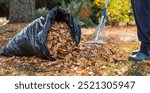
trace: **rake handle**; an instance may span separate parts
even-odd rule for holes
[[[101,32],[103,24],[105,18],[108,5],[108,0],[105,0],[105,6],[102,13],[101,20],[99,22],[98,28],[97,29],[96,36],[94,41],[97,41],[99,36],[100,31]]]

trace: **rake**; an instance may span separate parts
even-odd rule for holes
[[[88,41],[87,44],[105,44],[107,43],[102,40],[99,40],[99,35],[102,30],[102,28],[103,28],[105,24],[106,12],[108,5],[108,0],[105,0],[105,6],[102,13],[101,19],[99,21],[98,28],[97,26],[96,32],[96,36],[94,40],[95,41]]]

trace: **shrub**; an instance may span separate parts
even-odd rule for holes
[[[2,16],[3,17],[7,17],[8,19],[9,13],[9,0],[0,0],[0,18]]]
[[[0,0],[0,4],[6,4],[6,6],[9,2],[9,0]]]
[[[36,14],[36,18],[38,18],[42,16],[44,16],[50,11],[44,7],[42,8],[36,9],[35,14]]]
[[[58,5],[59,5],[61,0],[35,0],[36,6],[35,4],[36,9],[40,8],[45,7],[48,9],[50,9]]]
[[[88,27],[95,26],[95,25],[91,19],[90,17],[92,13],[91,7],[92,3],[91,0],[72,0],[72,1],[68,3],[64,2],[66,1],[64,0],[61,1],[61,6],[67,10],[68,12],[74,16],[78,24],[82,27]],[[86,12],[83,13],[83,11],[88,11],[88,14],[87,12],[84,16],[83,14]]]
[[[132,9],[131,8],[131,4],[130,0],[109,0],[109,5],[107,11],[107,23],[108,23],[112,25],[117,25],[121,23],[126,24],[131,23],[129,22],[133,21],[134,18],[133,17]],[[105,2],[105,0],[94,0],[93,3],[96,7],[97,8],[99,9],[99,12],[97,12],[97,17],[99,18],[101,16],[102,10],[104,6]]]

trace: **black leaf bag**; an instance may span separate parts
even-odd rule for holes
[[[70,35],[76,43],[77,44],[81,43],[80,42],[81,34],[81,30],[79,26],[75,21],[75,20],[72,15],[68,13],[63,9],[60,7],[54,7],[54,8],[50,10],[48,14],[44,17],[41,17],[28,24],[28,25],[12,38],[10,42],[6,45],[4,49],[2,50],[1,55],[10,56],[36,56],[41,58],[46,59],[53,61],[56,60],[50,54],[47,47],[46,48],[46,43],[49,29],[51,28],[54,21],[57,21],[66,22],[69,27],[70,27],[71,31]]]

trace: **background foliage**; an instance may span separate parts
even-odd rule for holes
[[[107,21],[109,22],[106,22],[112,25],[117,25],[121,23],[127,24],[131,22],[131,20],[132,22],[134,18],[133,17],[132,9],[130,0],[109,0],[109,4],[107,12]],[[97,17],[100,17],[101,13],[102,10],[104,6],[105,0],[94,0],[94,3],[92,4],[96,5],[99,11],[97,14]]]
[[[95,24],[98,24],[98,20],[100,19],[101,15],[105,2],[105,0],[36,0],[36,12],[35,12],[37,17],[41,16],[46,15],[47,12],[52,8],[58,5],[64,8],[69,12],[75,17],[77,22],[83,27],[95,26]],[[134,21],[131,5],[130,0],[109,0],[109,6],[107,12],[107,24],[112,25],[118,25],[122,24],[127,25]],[[0,0],[0,16],[7,16],[8,18],[9,10],[9,0]]]
[[[61,0],[61,6],[64,8],[71,14],[76,18],[76,20],[81,27],[84,27],[95,26],[95,25],[90,17],[91,17],[92,13],[92,8],[91,10],[92,4],[91,0],[74,0],[68,3],[65,2],[65,0]]]

